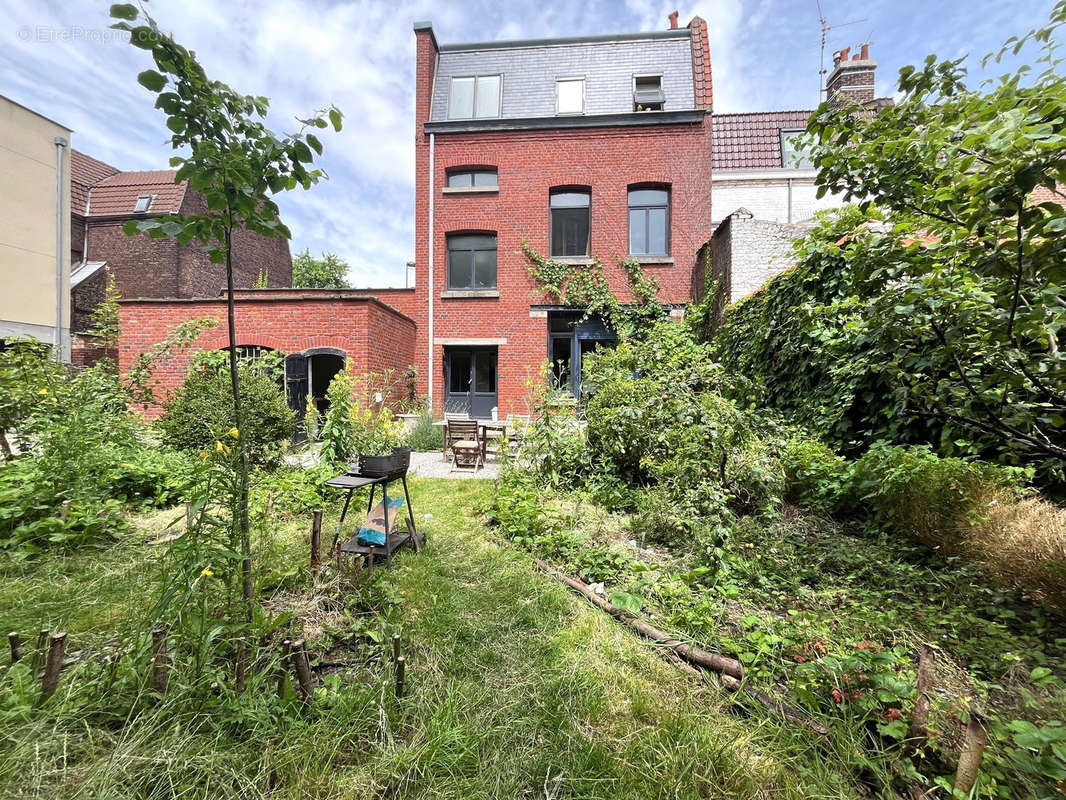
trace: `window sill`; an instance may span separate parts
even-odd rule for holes
[[[635,255],[628,255],[626,260],[634,261],[642,265],[675,265],[675,259],[669,256]]]
[[[550,260],[560,264],[573,265],[590,266],[595,263],[593,258],[582,256],[551,256]]]
[[[445,291],[440,295],[441,299],[460,299],[483,298],[491,299],[501,297],[497,289],[475,289],[473,290],[449,290]]]
[[[499,190],[498,186],[455,187],[446,187],[441,188],[442,194],[449,195],[478,194],[498,194]]]

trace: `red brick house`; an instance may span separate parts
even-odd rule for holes
[[[619,260],[632,256],[661,283],[660,299],[679,308],[692,299],[692,277],[699,249],[710,236],[711,125],[712,85],[706,22],[697,17],[681,29],[672,14],[670,30],[630,34],[466,44],[438,44],[430,23],[416,23],[416,261],[419,276],[410,315],[418,322],[418,372],[436,411],[467,411],[478,417],[524,411],[527,377],[546,359],[552,359],[561,382],[576,390],[582,352],[614,336],[601,320],[580,321],[581,311],[551,305],[528,272],[522,242],[543,255],[578,264],[602,260],[611,290],[624,301],[631,295]]]
[[[526,412],[527,381],[547,358],[553,362],[560,383],[576,392],[583,353],[615,336],[602,319],[583,320],[583,310],[553,305],[528,272],[523,242],[542,254],[579,266],[601,260],[612,291],[624,301],[631,296],[621,260],[634,257],[661,285],[660,298],[677,312],[692,299],[698,255],[711,230],[711,70],[706,23],[697,17],[681,29],[674,14],[666,31],[553,39],[439,45],[429,23],[416,23],[415,208],[416,285],[413,289],[359,290],[251,290],[237,295],[238,345],[285,351],[290,404],[300,409],[308,396],[322,397],[325,379],[345,363],[358,372],[416,366],[420,392],[430,395],[433,411],[466,411],[478,417]],[[202,291],[210,299],[132,299],[121,302],[120,368],[126,369],[176,323],[206,313],[222,315],[225,301],[209,285],[188,286],[176,269],[159,292],[183,298]],[[177,386],[188,361],[184,354],[163,366],[163,385]],[[221,348],[226,341],[221,328],[202,335],[196,347]]]
[[[130,237],[121,230],[125,221],[174,214],[196,214],[207,208],[203,196],[188,189],[187,182],[175,183],[175,170],[125,172],[73,149],[71,156],[71,272],[73,356],[75,363],[94,360],[93,343],[80,334],[89,329],[89,315],[101,300],[109,277],[113,277],[119,294],[125,298],[182,298],[216,296],[225,284],[225,266],[211,263],[203,247],[197,243],[182,246],[173,239],[152,239],[146,234]],[[234,237],[235,285],[249,288],[262,273],[272,287],[292,286],[292,265],[288,242],[280,237],[269,239],[239,230]]]

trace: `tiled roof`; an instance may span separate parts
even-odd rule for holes
[[[71,153],[71,208],[74,213],[81,215],[85,214],[88,189],[100,181],[118,173],[118,169],[112,166],[72,148]]]
[[[147,213],[152,215],[178,213],[186,191],[187,183],[174,184],[175,170],[143,171],[120,172],[91,186],[89,216],[124,214],[133,214],[139,195],[154,195],[153,200]]]
[[[782,159],[780,140],[780,130],[804,129],[813,110],[788,111],[724,114],[714,114],[712,126],[712,169],[735,169],[782,168]]]

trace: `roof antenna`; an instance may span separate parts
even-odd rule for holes
[[[831,25],[825,17],[821,7],[820,0],[816,0],[821,31],[820,65],[819,72],[819,86],[818,103],[821,103],[825,90],[825,77],[827,73],[824,64],[824,57],[827,41],[827,34],[831,30],[856,24],[866,21],[869,18],[862,18],[843,23]]]

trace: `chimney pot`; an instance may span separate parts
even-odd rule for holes
[[[679,10],[674,11],[668,15],[671,30],[679,28],[678,27]]]
[[[865,43],[861,45],[861,60],[869,60],[869,43]]]
[[[850,52],[850,47],[844,47],[839,52],[840,61],[844,62],[848,61]]]

